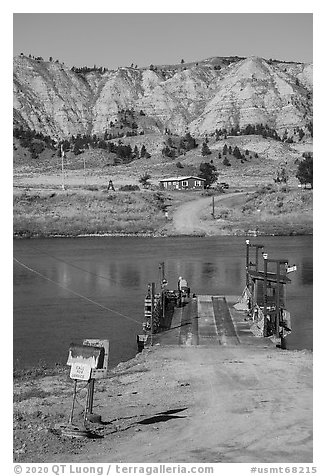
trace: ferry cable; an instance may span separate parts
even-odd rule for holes
[[[114,313],[134,322],[138,324],[141,324],[141,322],[136,320],[131,317],[114,310],[107,307],[75,291],[74,291],[67,287],[62,285],[51,279],[39,272],[29,267],[17,259],[18,258],[13,257],[14,261],[26,269],[30,271],[52,283],[60,287],[61,288],[66,290],[81,298],[86,300],[91,303],[108,311]]]
[[[65,260],[52,255],[49,253],[45,251],[43,251],[35,247],[31,246],[31,248],[38,252],[42,253],[54,259],[74,268],[96,277],[104,279],[118,285],[117,281],[111,278],[105,276],[99,275],[90,271],[84,269],[76,265],[66,261]]]

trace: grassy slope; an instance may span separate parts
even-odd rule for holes
[[[164,196],[165,203],[157,198],[155,190],[129,193],[117,191],[124,184],[139,184],[139,177],[147,172],[151,175],[151,183],[156,187],[160,178],[166,176],[198,174],[200,162],[212,160],[219,173],[219,180],[230,184],[230,191],[259,189],[262,185],[272,184],[278,168],[285,165],[289,176],[290,191],[259,190],[258,194],[240,206],[223,207],[217,214],[220,227],[231,234],[240,230],[260,229],[269,234],[312,233],[312,191],[298,189],[295,174],[297,167],[296,160],[300,159],[304,150],[312,150],[312,144],[285,144],[255,136],[230,137],[217,142],[211,138],[209,144],[212,154],[206,157],[201,156],[201,145],[174,160],[163,158],[160,152],[163,138],[157,134],[127,139],[133,144],[144,142],[153,156],[149,159],[138,159],[127,165],[107,166],[107,152],[99,150],[90,150],[76,157],[72,154],[66,158],[66,192],[61,191],[61,161],[52,150],[43,152],[38,159],[31,160],[29,152],[14,141],[14,185],[18,186],[14,194],[14,233],[22,235],[29,235],[113,233],[155,233],[165,225],[164,205],[170,205],[171,213],[177,205],[201,195],[197,193],[171,193]],[[243,153],[247,148],[251,153],[244,163],[229,155],[230,167],[223,166],[223,160],[218,157],[225,143],[233,148],[236,144]],[[117,192],[108,194],[106,188],[109,179],[113,179]],[[86,167],[86,183],[83,168],[85,159]],[[183,168],[177,166],[178,161]]]
[[[312,190],[298,189],[290,189],[288,188],[272,185],[260,187],[255,193],[249,195],[244,199],[235,198],[215,208],[215,219],[216,223],[223,232],[227,234],[242,234],[251,231],[255,231],[259,234],[268,235],[288,235],[311,234],[313,230],[313,216],[312,212],[313,202],[313,194]],[[206,216],[206,220],[211,220],[211,216]]]
[[[60,234],[67,235],[115,233],[152,233],[164,223],[163,202],[155,192],[122,192],[92,191],[79,190],[81,191],[54,192],[17,192],[14,197],[14,233],[22,236],[39,235],[43,236]]]

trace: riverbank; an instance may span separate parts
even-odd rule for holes
[[[143,462],[184,462],[237,463],[241,462],[288,463],[312,462],[312,353],[308,351],[283,351],[261,341],[259,345],[224,347],[153,346],[126,363],[121,364],[111,371],[107,379],[95,383],[94,412],[101,415],[103,425],[90,424],[98,439],[77,439],[60,435],[60,429],[67,424],[72,403],[73,382],[69,377],[68,368],[55,375],[14,380],[14,459],[18,462]],[[85,393],[84,385],[79,383],[75,424],[81,423]]]
[[[234,308],[237,296],[226,296],[229,314],[222,310],[220,296],[213,301],[208,295],[199,295],[184,306],[175,309],[170,330],[154,336],[153,346],[149,346],[134,358],[111,369],[106,379],[96,381],[95,386],[93,413],[100,416],[96,423],[87,423],[91,438],[72,438],[69,424],[74,382],[69,376],[69,367],[63,366],[52,369],[35,369],[16,373],[14,381],[14,461],[19,462],[44,463],[102,463],[113,462],[136,463],[278,463],[313,463],[312,444],[312,375],[313,353],[307,350],[291,351],[279,349],[267,338],[255,337],[249,330],[250,324],[244,312]],[[74,428],[84,429],[83,416],[87,391],[85,382],[79,382],[73,420]]]
[[[105,190],[87,190],[79,189],[67,191],[31,190],[14,190],[14,237],[26,238],[37,237],[130,236],[215,236],[222,235],[245,236],[287,236],[312,234],[313,228],[312,205],[312,191],[284,189],[271,186],[254,191],[232,191],[225,193],[211,192],[207,195],[194,192],[167,192],[148,190],[132,192],[109,192]]]

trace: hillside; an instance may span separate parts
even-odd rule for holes
[[[183,134],[187,130],[197,136],[212,134],[218,129],[242,128],[250,124],[264,124],[282,134],[286,131],[291,135],[296,128],[302,128],[307,135],[312,118],[312,64],[278,62],[255,57],[245,58],[210,58],[201,62],[178,65],[152,66],[148,68],[123,67],[116,70],[94,71],[79,73],[60,63],[33,59],[22,55],[14,58],[14,124],[41,132],[54,138],[62,138],[78,134],[93,134],[102,135],[106,132],[117,132],[113,127],[122,109],[135,111],[136,134],[143,132],[163,132],[168,128],[172,133]]]
[[[255,229],[261,234],[275,234],[312,233],[312,191],[299,189],[296,173],[304,152],[312,155],[312,65],[282,62],[254,57],[209,58],[199,62],[160,66],[152,65],[148,68],[127,67],[112,71],[101,68],[69,68],[60,63],[22,56],[14,58],[14,233],[20,236],[38,236],[121,233],[160,235],[173,235],[179,232],[172,225],[173,215],[181,205],[191,200],[204,199],[200,212],[193,221],[201,221],[201,234],[242,234]],[[163,177],[199,175],[201,162],[208,162],[216,168],[219,182],[229,184],[228,193],[237,195],[236,201],[227,202],[221,195],[215,221],[211,217],[211,201],[206,192],[178,192],[166,193],[159,190],[159,182]],[[139,179],[149,175],[149,189],[143,190]],[[218,196],[223,194],[220,186],[214,185],[212,193]],[[107,192],[109,180],[113,181],[115,193]],[[242,195],[254,191],[259,195],[244,199]]]

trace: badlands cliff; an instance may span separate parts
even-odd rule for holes
[[[244,127],[248,124],[265,124],[281,133],[299,127],[304,129],[312,120],[312,65],[261,59],[257,57],[224,59],[214,58],[195,63],[172,66],[160,66],[145,68],[124,67],[103,72],[94,71],[84,74],[77,73],[61,63],[36,60],[22,55],[14,58],[14,124],[41,132],[52,137],[62,138],[78,134],[103,134],[117,117],[120,109],[130,109],[143,112],[149,129],[153,132],[162,132],[167,128],[176,133],[183,133],[187,130],[198,136],[213,133],[216,129]]]

